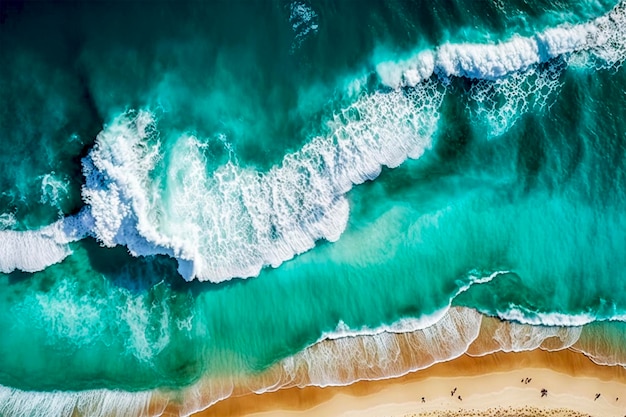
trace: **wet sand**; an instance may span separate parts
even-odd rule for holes
[[[626,371],[623,367],[597,365],[585,356],[568,349],[554,352],[537,349],[529,352],[511,353],[495,353],[480,357],[462,356],[401,377],[376,381],[360,381],[348,386],[289,388],[262,394],[248,394],[230,397],[195,415],[199,417],[224,416],[449,416],[600,416],[626,416]],[[548,393],[542,396],[543,388]]]

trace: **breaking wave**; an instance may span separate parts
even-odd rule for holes
[[[381,83],[394,88],[361,95],[352,105],[335,114],[327,124],[328,135],[313,138],[298,151],[285,155],[281,163],[264,173],[231,161],[214,169],[202,151],[202,142],[192,135],[181,135],[167,154],[161,144],[155,116],[148,111],[128,112],[117,117],[98,135],[95,145],[83,162],[83,172],[87,180],[81,193],[87,206],[79,217],[66,219],[40,230],[23,232],[2,231],[0,270],[7,272],[12,270],[37,271],[62,260],[71,253],[68,243],[90,234],[106,246],[125,245],[134,256],[165,254],[178,259],[180,273],[184,278],[219,282],[233,278],[256,276],[265,265],[275,267],[314,246],[317,240],[337,241],[346,227],[350,210],[345,194],[356,184],[375,179],[384,165],[393,169],[409,158],[419,158],[430,146],[438,125],[439,108],[445,94],[445,80],[450,77],[465,77],[488,81],[496,79],[495,93],[487,86],[479,87],[472,95],[477,102],[488,103],[493,94],[508,94],[509,89],[522,90],[529,79],[537,85],[537,96],[545,97],[544,90],[553,91],[559,86],[558,69],[541,72],[536,65],[558,57],[564,62],[572,54],[590,54],[606,66],[621,64],[626,52],[626,3],[620,3],[606,15],[584,24],[559,26],[526,38],[518,36],[495,45],[446,44],[433,51],[423,51],[408,60],[378,65],[377,70]],[[517,108],[519,97],[513,94],[501,106],[495,105],[480,113],[491,127],[491,135],[496,136],[506,130],[527,107]],[[534,105],[545,106],[539,97]]]

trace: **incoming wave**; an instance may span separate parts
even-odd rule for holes
[[[378,177],[383,165],[394,169],[408,158],[418,158],[429,148],[438,123],[440,105],[445,94],[445,81],[450,77],[466,77],[487,80],[519,73],[554,58],[580,54],[594,56],[593,65],[618,66],[626,55],[626,3],[620,3],[609,13],[587,23],[548,29],[532,37],[517,37],[496,45],[446,44],[433,51],[422,52],[407,61],[380,64],[377,69],[381,82],[394,88],[363,96],[328,122],[329,135],[314,138],[301,149],[285,156],[280,164],[264,173],[230,162],[207,173],[208,162],[201,149],[202,145],[194,136],[181,136],[166,158],[160,144],[155,116],[146,111],[125,113],[113,120],[97,137],[95,146],[82,163],[86,182],[83,188],[83,198],[87,205],[79,218],[74,232],[68,233],[64,221],[39,231],[23,232],[1,232],[6,236],[0,249],[2,270],[37,271],[62,260],[70,253],[69,242],[90,234],[106,246],[125,245],[133,255],[165,254],[178,259],[180,274],[185,278],[218,282],[237,277],[255,276],[266,265],[275,267],[294,256],[312,248],[317,240],[336,241],[345,229],[349,214],[349,205],[345,195],[354,185]]]

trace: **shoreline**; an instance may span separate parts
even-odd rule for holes
[[[626,369],[620,366],[604,366],[596,364],[583,354],[567,349],[554,352],[537,349],[531,351],[510,353],[499,352],[475,357],[465,354],[454,360],[435,364],[425,369],[396,378],[360,381],[346,386],[287,388],[261,394],[253,393],[229,397],[200,412],[192,415],[197,417],[238,416],[274,416],[278,417],[299,416],[462,416],[470,415],[483,416],[501,415],[513,412],[517,415],[579,416],[626,416]],[[541,389],[547,389],[547,395],[542,397]]]

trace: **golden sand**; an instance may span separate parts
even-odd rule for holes
[[[402,377],[377,381],[362,381],[343,387],[313,387],[284,389],[271,393],[242,395],[221,401],[195,416],[277,416],[470,416],[626,416],[626,371],[621,367],[598,366],[583,355],[569,350],[550,352],[539,350],[519,353],[496,353],[481,357],[464,356]],[[547,389],[547,395],[541,396],[541,389]]]

